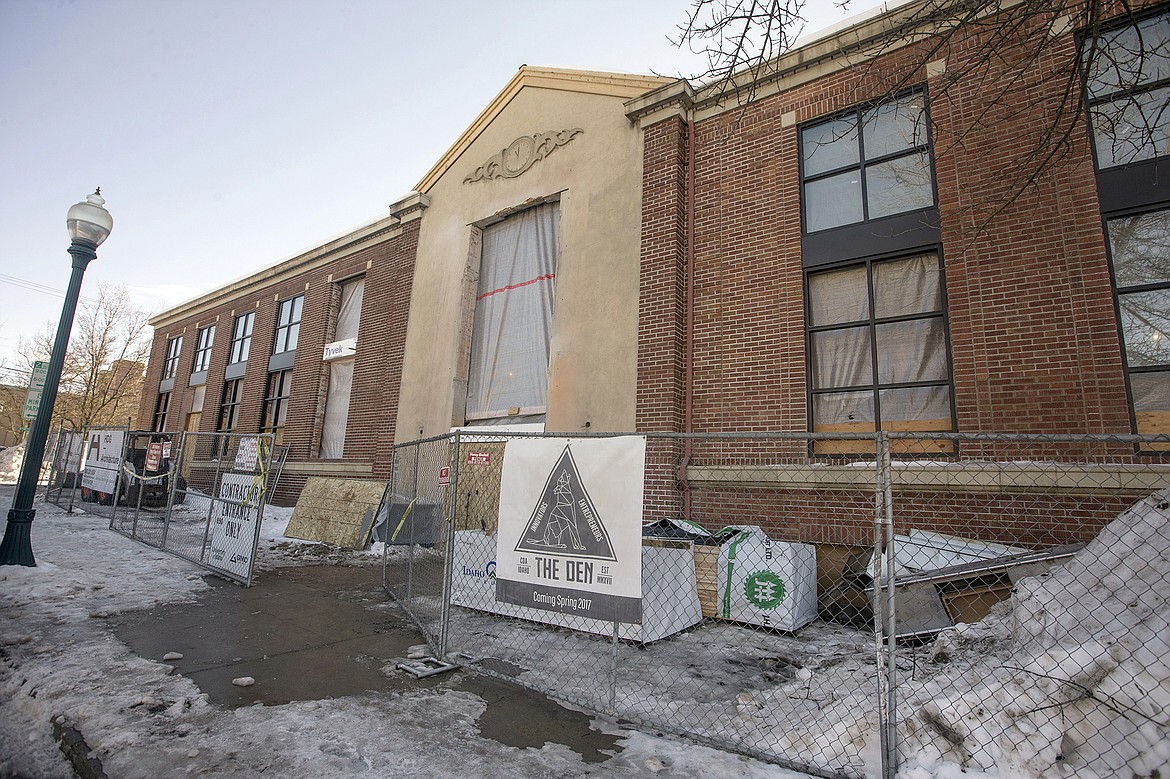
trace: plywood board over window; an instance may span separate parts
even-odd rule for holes
[[[333,544],[347,548],[364,548],[368,546],[373,525],[385,486],[384,482],[318,477],[311,477],[306,482],[285,532],[286,537]]]

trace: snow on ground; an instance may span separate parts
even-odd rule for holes
[[[439,689],[227,710],[211,705],[192,683],[160,662],[137,657],[104,626],[103,616],[193,598],[206,585],[198,567],[111,533],[99,517],[39,506],[33,534],[39,568],[0,567],[0,776],[65,777],[71,775],[50,735],[50,719],[61,715],[80,729],[112,778],[187,775],[253,776],[264,770],[289,776],[456,776],[468,771],[528,776],[792,777],[801,775],[735,755],[598,721],[598,726],[622,735],[623,751],[601,765],[588,765],[563,745],[521,750],[480,737],[475,720],[486,704],[469,692]],[[957,626],[923,647],[898,649],[900,779],[1014,779],[1170,776],[1170,605],[1170,490],[1137,503],[1068,564],[1017,584],[1013,598],[978,624]],[[713,741],[827,756],[869,776],[879,776],[873,639],[854,631],[817,623],[787,637],[730,624],[708,625],[638,650],[622,644],[623,704],[640,701],[644,722],[664,711],[722,725],[706,732]],[[548,629],[457,608],[452,630],[457,643],[533,685],[579,700],[597,694],[595,682],[572,677],[554,654],[539,661],[517,650]],[[282,537],[292,510],[266,506],[257,568],[326,563],[377,564],[382,548],[358,553]],[[584,640],[563,630],[554,650],[566,659],[573,643]],[[686,670],[688,653],[724,661]],[[741,670],[762,658],[775,661],[769,672]]]
[[[1138,779],[1170,776],[1170,579],[1170,490],[1162,490],[1129,508],[1069,562],[1044,575],[1027,578],[1016,585],[1011,601],[981,622],[941,634],[931,649],[935,663],[926,663],[918,692],[901,709],[915,711],[903,725],[907,759],[901,774],[908,779],[942,776],[938,767],[945,763],[963,765],[971,776],[1036,778],[1062,776]]]
[[[206,585],[199,567],[108,531],[106,520],[94,514],[66,514],[54,506],[38,504],[32,536],[38,567],[0,566],[0,778],[65,779],[73,775],[51,735],[51,720],[59,717],[79,730],[111,779],[172,776],[252,777],[263,773],[288,777],[451,777],[468,773],[534,777],[568,776],[665,777],[744,777],[750,779],[800,779],[805,775],[682,740],[639,732],[598,719],[597,727],[621,736],[622,751],[601,764],[589,764],[563,745],[547,744],[541,749],[518,749],[481,737],[475,720],[487,704],[472,693],[440,688],[230,710],[215,706],[193,683],[162,662],[138,657],[107,628],[103,618],[122,612],[193,599]],[[322,556],[297,551],[321,546],[281,538],[290,510],[267,507],[259,560],[265,565],[320,564]],[[381,557],[368,552],[348,562],[376,562]],[[0,491],[0,500],[11,499],[9,489]]]
[[[0,484],[15,484],[19,477],[19,473],[23,460],[24,442],[15,446],[9,447],[0,452]]]

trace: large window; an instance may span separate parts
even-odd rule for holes
[[[525,210],[484,229],[477,295],[475,305],[468,383],[467,418],[470,422],[495,423],[519,417],[538,422],[546,411],[554,281],[558,251],[559,203],[550,203]]]
[[[163,392],[158,395],[152,425],[152,430],[160,432],[167,430],[169,408],[171,397],[171,392]]]
[[[261,432],[274,434],[274,444],[279,445],[283,443],[283,433],[287,416],[288,406],[291,389],[292,370],[290,369],[269,373],[263,408],[263,421]]]
[[[344,447],[355,361],[352,352],[346,352],[349,356],[331,361],[328,367],[328,381],[320,450],[320,458],[337,459],[344,456]],[[343,342],[357,339],[364,291],[364,277],[340,284],[338,310],[333,337],[333,342]]]
[[[223,387],[216,425],[216,432],[226,434],[234,433],[238,426],[239,416],[243,387],[243,379],[233,379],[225,382]],[[226,435],[217,439],[215,450],[215,456],[224,456],[230,449],[230,440]]]
[[[809,233],[931,207],[935,204],[925,100],[924,93],[915,93],[879,105],[854,109],[845,114],[806,126],[801,131],[801,160],[804,230]]]
[[[238,424],[239,412],[242,396],[243,379],[227,380],[223,388],[216,429],[222,433],[234,433]]]
[[[280,302],[277,314],[277,326],[273,350],[273,354],[296,350],[297,346],[304,296],[300,295]]]
[[[210,366],[211,356],[216,330],[216,325],[211,325],[198,331],[192,372],[197,373],[208,370]]]
[[[163,365],[162,380],[173,379],[176,375],[182,344],[182,335],[181,336],[168,340]]]
[[[1170,434],[1170,209],[1142,214],[1109,219],[1107,226],[1117,297],[1119,319],[1121,326],[1136,432],[1144,434]]]
[[[248,361],[254,318],[254,311],[236,317],[233,324],[233,330],[228,363],[234,364]]]
[[[903,258],[876,260],[808,274],[807,316],[809,345],[811,418],[813,432],[951,431],[953,427],[951,378],[944,294],[939,256],[927,253]],[[819,442],[818,451],[848,451],[859,448],[848,442]],[[912,448],[942,450],[948,446],[941,442],[920,443]]]
[[[1121,166],[1170,153],[1170,14],[1163,13],[1132,24],[1103,32],[1098,36],[1085,38],[1083,55],[1086,62],[1086,83],[1097,163],[1100,170]]]

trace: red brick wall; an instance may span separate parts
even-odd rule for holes
[[[999,73],[980,83],[960,84],[930,99],[959,431],[1130,433],[1120,350],[1087,130],[1077,125],[1069,152],[1043,169],[1032,187],[1014,196],[1004,171],[1025,161],[1038,132],[1051,122],[1063,83],[1043,77],[1047,68],[1074,55],[1072,35],[1065,35],[984,127],[967,131],[973,114],[986,106]],[[904,49],[863,70],[838,73],[696,124],[694,418],[696,431],[807,430],[798,143],[798,125],[883,93],[889,79],[906,77],[908,84],[927,84],[917,51]],[[685,213],[677,181],[685,180],[685,126],[672,119],[646,128],[638,419],[640,430],[663,429],[682,420],[680,311],[685,301]],[[972,48],[964,42],[945,53],[948,69],[957,70]],[[790,111],[796,122],[780,121]]]
[[[407,320],[420,219],[404,225],[400,234],[325,265],[228,300],[202,314],[155,333],[137,425],[149,429],[157,396],[167,339],[182,332],[184,340],[167,429],[183,430],[195,390],[188,386],[197,329],[214,321],[217,325],[200,428],[208,433],[216,429],[235,314],[256,312],[236,433],[259,432],[279,301],[303,293],[305,297],[284,437],[289,463],[314,462],[318,459],[321,420],[324,412],[327,365],[322,359],[323,346],[331,340],[339,282],[357,276],[365,276],[362,314],[343,461],[372,467],[376,477],[385,478],[389,475]],[[294,501],[306,477],[289,474],[282,477],[278,500]]]
[[[1015,70],[994,61],[985,77],[947,85],[946,77],[926,79],[925,61],[946,60],[946,72],[957,73],[978,50],[979,39],[960,36],[944,51],[928,55],[913,47],[894,52],[862,68],[840,72],[697,122],[695,129],[695,265],[693,431],[808,431],[798,137],[799,125],[886,94],[890,84],[926,85],[931,116],[958,431],[968,432],[1131,433],[1118,335],[1087,128],[1081,122],[1071,127],[1072,144],[1041,167],[1032,185],[1017,193],[1007,170],[1026,167],[1044,127],[1068,128],[1055,119],[1065,84],[1055,69],[1075,56],[1071,33],[1059,38],[980,126],[971,124]],[[683,429],[685,349],[686,124],[673,118],[645,128],[642,283],[637,420],[639,431]],[[770,523],[780,537],[856,544],[872,520],[872,502],[859,501],[854,517],[829,517],[817,496],[764,491],[745,501],[741,493],[694,494],[696,518],[723,500],[717,516]],[[648,465],[646,495],[648,520],[673,514],[681,504],[674,461]],[[1094,528],[1117,507],[1111,504],[1092,520]],[[1054,529],[1050,540],[1066,537]]]

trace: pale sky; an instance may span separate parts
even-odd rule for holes
[[[142,307],[158,311],[304,251],[386,214],[386,207],[410,190],[522,65],[690,76],[704,68],[704,58],[676,48],[667,39],[686,18],[690,0],[599,0],[515,4],[453,0],[432,3],[354,0],[0,0],[0,362],[13,363],[17,341],[58,319],[71,268],[64,222],[67,208],[100,186],[116,225],[84,277],[83,296],[103,283],[127,286]],[[847,16],[834,0],[809,0],[809,31],[834,24]],[[875,0],[851,0],[849,15],[879,5]]]

